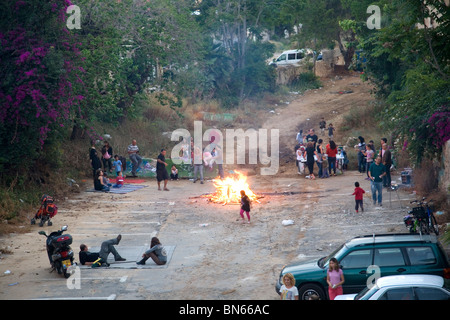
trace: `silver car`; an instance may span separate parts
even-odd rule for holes
[[[346,294],[337,296],[334,300],[450,300],[450,292],[444,286],[444,278],[436,275],[413,274],[411,275],[402,275],[381,277],[376,281],[374,285],[367,287],[357,294]]]

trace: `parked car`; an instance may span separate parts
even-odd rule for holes
[[[364,289],[369,281],[374,277],[373,268],[379,268],[379,277],[394,275],[417,274],[431,274],[450,279],[450,265],[447,255],[442,246],[434,235],[406,234],[383,234],[379,235],[369,235],[356,237],[344,243],[328,256],[316,260],[290,264],[282,269],[276,285],[277,293],[281,285],[280,280],[285,273],[293,273],[299,293],[299,299],[307,300],[313,294],[319,296],[321,300],[327,299],[327,286],[326,279],[329,260],[334,257],[338,260],[343,271],[345,279],[343,286],[343,294],[357,293]]]
[[[299,63],[308,53],[308,51],[304,49],[296,49],[292,50],[289,50],[285,51],[279,56],[271,62],[270,61],[270,65],[276,66],[283,65],[290,65]]]
[[[338,295],[334,300],[450,300],[450,292],[444,286],[444,278],[439,276],[431,275],[403,275],[399,276],[390,276],[378,278],[375,284],[367,287],[357,294],[352,294]]]

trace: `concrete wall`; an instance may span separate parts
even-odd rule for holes
[[[277,78],[276,79],[276,84],[279,85],[287,85],[293,82],[297,77],[300,73],[308,72],[309,71],[307,66],[303,64],[298,64],[300,65],[287,65],[277,66],[276,69]]]

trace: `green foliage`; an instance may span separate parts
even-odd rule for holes
[[[367,59],[365,77],[373,82],[376,86],[378,96],[387,101],[387,108],[378,116],[384,129],[390,130],[404,142],[403,146],[411,151],[417,163],[421,162],[423,158],[434,158],[440,154],[443,144],[449,137],[440,131],[449,129],[444,126],[440,128],[430,123],[430,119],[436,119],[437,115],[448,112],[450,97],[450,71],[448,61],[450,49],[450,37],[448,31],[450,16],[450,8],[437,1],[427,1],[428,6],[424,6],[418,1],[394,1],[385,5],[383,14],[388,16],[384,19],[388,23],[381,29],[365,36],[361,45],[365,52]],[[424,27],[423,20],[431,16],[438,24],[435,28]]]
[[[311,89],[316,89],[322,86],[322,84],[318,78],[318,77],[313,74],[315,73],[310,72],[306,72],[298,75],[294,80],[291,85],[291,86],[293,90],[297,90],[303,92],[306,90]]]

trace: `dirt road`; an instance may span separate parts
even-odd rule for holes
[[[366,191],[370,191],[369,184],[360,173],[352,171],[327,179],[308,180],[297,174],[293,149],[297,129],[315,127],[323,115],[338,127],[343,114],[353,106],[365,106],[370,99],[369,88],[356,76],[346,76],[341,79],[323,80],[324,88],[310,91],[269,115],[263,128],[280,130],[280,170],[276,176],[252,175],[248,177],[252,190],[265,196],[251,208],[251,224],[241,224],[239,214],[239,206],[209,203],[199,195],[215,191],[212,182],[208,181],[203,185],[186,180],[169,182],[170,192],[158,191],[154,179],[143,183],[148,187],[123,195],[85,192],[78,194],[59,204],[60,212],[54,219],[54,227],[31,227],[28,233],[6,235],[0,239],[0,247],[5,248],[11,253],[0,258],[0,299],[53,299],[57,298],[96,299],[110,298],[119,299],[191,299],[195,300],[212,299],[242,300],[251,299],[278,299],[274,286],[282,266],[295,260],[314,259],[325,255],[352,236],[382,232],[405,231],[402,220],[405,213],[404,205],[414,196],[406,193],[393,194],[384,193],[384,207],[375,208],[367,196],[365,213],[354,214],[353,183],[358,180]],[[92,247],[121,233],[123,238],[117,249],[147,244],[152,236],[157,235],[163,244],[175,247],[172,258],[167,266],[161,269],[115,268],[81,270],[82,285],[80,289],[69,289],[66,280],[54,273],[49,273],[49,264],[46,256],[43,237],[36,234],[39,229],[50,231],[67,224],[74,239],[73,248],[77,256],[79,244],[85,243]],[[282,220],[294,220],[293,224],[285,226]],[[351,94],[338,93],[351,90]]]

